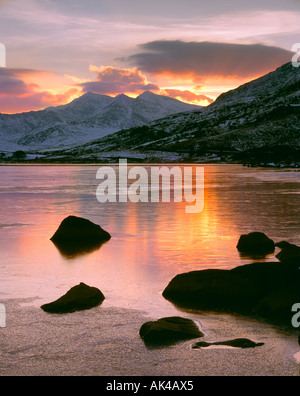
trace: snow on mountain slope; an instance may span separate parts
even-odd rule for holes
[[[293,67],[290,62],[267,75],[222,95],[212,104],[199,112],[191,112],[171,115],[152,122],[146,125],[119,132],[66,153],[71,156],[80,153],[97,153],[116,150],[165,151],[188,153],[195,156],[208,152],[232,151],[237,152],[273,147],[289,147],[300,148],[300,91],[300,70]]]
[[[1,150],[6,151],[12,151],[21,149],[26,151],[33,150],[65,148],[83,144],[121,130],[143,125],[154,120],[176,113],[203,109],[200,107],[187,104],[174,99],[146,92],[135,99],[122,94],[114,98],[108,96],[95,94],[89,92],[69,104],[56,107],[51,107],[41,111],[10,115],[0,114],[0,128]]]
[[[295,97],[296,101],[300,91],[300,77],[299,68],[293,67],[292,63],[287,63],[276,70],[262,77],[243,85],[238,88],[220,95],[214,103],[210,106],[212,109],[223,106],[226,103],[230,104],[243,103],[250,103],[253,101],[258,101],[267,102],[270,97],[280,97],[282,100],[291,97]]]
[[[105,95],[94,94],[89,92],[68,104],[56,107],[51,107],[44,110],[47,112],[51,111],[56,113],[60,115],[61,121],[69,122],[80,121],[87,119],[95,115],[106,108],[113,100],[113,98]]]

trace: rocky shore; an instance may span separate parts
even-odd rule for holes
[[[300,301],[299,264],[299,247],[285,241],[275,242],[262,233],[255,232],[241,237],[236,246],[240,252],[255,256],[274,252],[276,247],[282,250],[277,256],[278,262],[259,262],[245,265],[229,270],[219,270],[215,269],[191,272],[177,275],[169,284],[159,298],[170,300],[170,313],[174,314],[173,303],[179,308],[180,316],[152,317],[150,303],[148,314],[123,307],[113,308],[105,305],[110,296],[105,295],[97,288],[81,283],[53,302],[44,304],[38,309],[27,301],[5,301],[8,312],[8,327],[1,330],[0,346],[2,363],[0,369],[0,375],[180,375],[213,376],[244,375],[299,375],[298,361],[292,357],[298,353],[298,335],[291,325],[292,305]],[[87,220],[70,216],[63,221],[54,235],[64,235],[64,239],[74,243],[101,235],[107,243],[111,234]],[[66,226],[73,221],[72,232],[68,232]],[[89,253],[84,249],[83,254]]]
[[[300,247],[283,241],[277,243],[261,232],[253,232],[241,236],[237,244],[237,250],[242,254],[262,258],[275,252],[276,247],[280,248],[281,252],[277,254],[278,262],[257,262],[237,267],[230,270],[213,269],[196,271],[180,274],[173,278],[162,293],[163,297],[177,306],[181,309],[192,309],[201,312],[218,312],[230,314],[239,314],[289,328],[293,328],[292,309],[295,304],[300,303]],[[160,347],[195,338],[203,337],[204,335],[192,320],[180,317],[168,317],[145,323],[140,330],[140,336],[144,341],[146,345]],[[61,249],[63,245],[80,247],[86,241],[95,241],[100,244],[106,242],[111,238],[110,234],[99,226],[88,220],[69,215],[61,224],[51,239]],[[41,307],[47,313],[70,313],[90,309],[101,304],[105,298],[100,290],[80,283],[59,299]],[[249,339],[245,347],[258,346]],[[236,345],[236,339],[223,342]]]
[[[262,256],[275,250],[275,246],[282,247],[281,251],[277,256],[279,262],[257,262],[238,267],[231,270],[219,270],[215,269],[198,271],[180,274],[173,278],[162,294],[165,298],[180,308],[240,314],[263,320],[269,323],[292,327],[292,307],[300,301],[300,248],[283,241],[276,244],[266,236],[260,233],[252,233],[241,238],[237,246],[240,251]]]

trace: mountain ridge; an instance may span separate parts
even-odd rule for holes
[[[119,131],[68,149],[55,150],[45,156],[44,161],[73,162],[113,162],[119,158],[127,158],[145,162],[158,162],[162,161],[173,162],[199,162],[203,161],[244,162],[286,161],[299,163],[300,153],[300,69],[294,67],[290,62],[263,76],[219,96],[215,102],[208,106],[199,110],[172,114],[129,129],[125,127]],[[153,94],[145,93],[144,98],[153,99]]]
[[[101,157],[107,152],[116,152],[115,157],[120,152],[132,151],[143,154],[145,158],[149,158],[153,152],[160,153],[166,152],[180,154],[182,158],[187,158],[191,160],[199,160],[210,152],[227,160],[246,158],[242,154],[256,155],[260,158],[275,155],[279,158],[281,154],[287,156],[294,150],[300,150],[300,69],[295,69],[291,63],[287,63],[268,74],[221,95],[214,103],[198,112],[194,112],[175,114],[153,121],[143,126],[120,131],[104,138],[89,143],[79,148],[61,153],[69,158],[91,155]],[[227,156],[222,155],[226,152],[231,153]]]
[[[0,113],[0,127],[1,149],[22,150],[28,151],[32,150],[71,147],[80,144],[84,144],[94,139],[103,137],[123,129],[139,126],[174,113],[197,110],[201,111],[201,107],[184,103],[172,98],[153,94],[149,92],[141,95],[136,98],[131,98],[123,94],[113,97],[88,92],[68,104],[55,107],[50,107],[38,111],[9,115]]]

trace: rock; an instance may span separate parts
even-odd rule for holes
[[[300,300],[300,273],[298,261],[287,264],[279,262],[269,262],[249,264],[229,270],[206,270],[177,275],[169,284],[163,292],[165,298],[181,308],[209,311],[241,314],[266,320],[268,322],[291,326],[291,306]]]
[[[212,346],[225,346],[237,348],[241,348],[243,349],[260,347],[264,345],[264,343],[256,343],[248,339],[240,338],[236,339],[227,341],[208,343],[209,342],[199,342],[193,345],[191,349],[195,349],[206,348]]]
[[[293,314],[291,310],[296,301],[297,302],[300,301],[300,280],[298,275],[298,277],[291,278],[288,282],[285,278],[280,285],[272,291],[255,306],[255,311],[260,317],[264,318],[270,322],[275,323],[282,323],[291,324]]]
[[[205,270],[203,271],[195,271],[184,274],[177,275],[169,284],[163,292],[163,296],[168,300],[181,307],[196,309],[207,311],[211,310],[223,312],[232,312],[243,313],[247,312],[263,297],[264,293],[259,286],[257,286],[253,280],[247,278],[226,270]]]
[[[231,271],[250,280],[251,279],[264,290],[264,296],[254,305],[252,310],[255,315],[271,323],[278,324],[284,324],[290,326],[292,316],[291,309],[295,302],[300,301],[300,274],[299,265],[297,261],[294,262],[290,261],[288,266],[283,263],[257,263],[236,268]]]
[[[263,233],[258,232],[254,232],[249,234],[241,236],[238,243],[237,248],[240,253],[244,254],[257,255],[261,256],[262,255],[266,255],[274,253],[275,249],[275,245],[274,241],[269,238]]]
[[[101,226],[95,224],[88,220],[74,216],[70,216],[61,223],[58,229],[52,237],[51,240],[56,246],[62,254],[68,257],[76,256],[78,254],[87,253],[97,249],[104,243],[111,239],[111,235],[100,227]]]
[[[84,283],[80,283],[80,284],[74,287],[68,292],[63,296],[57,300],[51,303],[43,305],[41,309],[48,313],[56,314],[60,314],[71,313],[78,311],[87,310],[95,307],[100,305],[104,301],[105,297],[99,289],[92,287],[88,286]]]
[[[156,321],[147,322],[141,327],[140,332],[140,336],[144,341],[146,345],[151,346],[158,346],[171,345],[175,343],[180,341],[184,341],[197,338],[204,336],[193,320],[187,319],[179,317],[169,317],[167,318],[163,318]]]
[[[104,242],[110,240],[111,237],[109,233],[104,230],[98,225],[95,224],[88,220],[78,217],[74,216],[70,216],[63,221],[51,239],[53,242],[57,242],[76,241],[76,242],[86,240],[91,241]]]
[[[276,243],[276,245],[275,246],[280,248],[281,252],[276,255],[276,258],[281,261],[292,261],[299,260],[299,266],[300,264],[300,248],[296,245],[291,244],[285,241],[281,241],[283,242]]]

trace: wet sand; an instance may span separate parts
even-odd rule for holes
[[[38,308],[38,301],[22,300],[9,300],[5,302],[7,313],[7,328],[0,328],[0,376],[7,376],[299,376],[299,365],[294,356],[300,349],[296,337],[266,324],[230,315],[203,314],[180,312],[181,316],[200,321],[205,338],[184,342],[170,347],[158,349],[147,349],[139,335],[139,329],[144,322],[159,318],[150,318],[145,312],[103,305],[92,310],[63,315],[48,315]],[[252,349],[236,349],[228,348],[191,350],[192,344],[200,340],[210,342],[244,337],[259,342],[265,342],[264,346]]]

